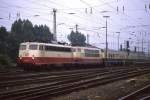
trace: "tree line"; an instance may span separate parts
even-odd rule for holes
[[[48,26],[44,25],[33,25],[32,22],[27,19],[28,20],[24,20],[18,19],[12,24],[10,32],[4,27],[2,25],[0,28],[0,61],[0,65],[8,65],[12,63],[10,62],[16,62],[16,60],[18,53],[19,48],[19,44],[23,42],[36,42],[51,43],[53,40],[53,35]],[[78,32],[70,31],[72,32],[68,35],[68,39],[73,46],[84,46],[86,45],[85,40],[86,42],[86,38],[82,33]]]

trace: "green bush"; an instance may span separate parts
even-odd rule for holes
[[[0,54],[0,65],[5,66],[10,66],[12,63],[12,61],[9,56]]]

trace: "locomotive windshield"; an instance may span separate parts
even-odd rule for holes
[[[20,50],[26,50],[26,45],[20,45],[19,51]]]
[[[38,45],[32,44],[33,45],[29,45],[29,49],[32,50],[37,50],[38,49]]]

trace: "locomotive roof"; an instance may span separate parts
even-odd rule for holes
[[[74,46],[71,47],[75,48],[86,49],[96,50],[100,50],[100,48],[87,47]]]
[[[50,46],[64,47],[69,48],[77,48],[84,49],[97,50],[101,50],[105,51],[105,49],[96,48],[90,47],[84,47],[76,46],[62,45],[58,44],[46,43],[32,42],[25,42],[21,43],[22,45],[31,44],[43,45]],[[108,49],[108,52],[121,53],[126,53],[126,51],[118,51],[110,49]],[[133,54],[146,55],[142,52],[134,52],[130,51],[130,54]]]
[[[50,43],[45,43],[33,42],[24,42],[20,44],[36,44],[40,45],[53,46],[64,47],[68,47],[69,48],[70,47],[71,49],[71,46],[67,45],[54,44]]]
[[[100,48],[86,47],[77,46],[63,45],[58,44],[46,43],[32,42],[24,42],[20,44],[25,44],[23,45],[28,44],[36,44],[41,45],[52,46],[63,47],[72,48],[76,48],[87,49],[91,49],[100,50]]]

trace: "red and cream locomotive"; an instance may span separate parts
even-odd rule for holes
[[[75,46],[71,46],[55,44],[46,43],[30,42],[25,42],[20,44],[19,52],[18,63],[20,65],[35,65],[39,66],[46,65],[70,65],[79,64],[83,65],[88,64],[96,64],[103,65],[107,63],[111,65],[112,64],[122,64],[128,61],[132,62],[134,61],[146,59],[144,54],[142,53],[131,52],[130,55],[126,55],[128,54],[124,51],[120,51],[108,50],[107,59],[107,61],[105,61],[105,50],[97,48],[83,47]]]

